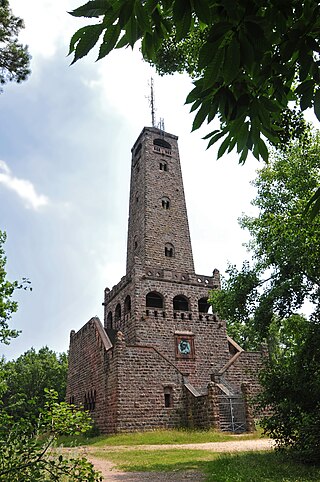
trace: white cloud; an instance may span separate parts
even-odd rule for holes
[[[42,207],[48,205],[49,199],[45,195],[37,193],[33,184],[29,180],[23,179],[18,178],[13,175],[7,165],[4,161],[0,160],[0,184],[2,184],[16,193],[25,202],[25,206],[32,209],[37,210]]]

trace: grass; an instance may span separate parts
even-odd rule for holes
[[[200,450],[190,450],[172,449],[155,451],[133,450],[123,452],[119,451],[109,453],[98,451],[94,455],[113,461],[121,469],[127,471],[143,472],[145,471],[170,472],[190,469],[197,470],[206,474],[206,482],[311,482],[320,480],[320,467],[308,466],[297,463],[284,454],[272,452],[256,452],[232,454],[221,454]]]
[[[141,432],[104,436],[93,437],[91,438],[83,436],[73,437],[60,437],[59,442],[65,446],[69,446],[90,445],[100,447],[107,445],[112,446],[129,445],[127,446],[144,445],[179,444],[201,443],[212,442],[221,442],[235,440],[239,440],[256,439],[262,436],[261,429],[252,434],[237,435],[210,430],[206,431],[196,430],[176,430],[157,430],[146,432]]]

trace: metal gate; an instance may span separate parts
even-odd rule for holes
[[[226,431],[238,433],[245,432],[246,430],[246,419],[244,401],[242,397],[237,395],[229,396],[224,394],[218,396],[219,404],[220,428],[222,431]]]

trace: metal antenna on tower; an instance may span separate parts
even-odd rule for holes
[[[155,107],[154,88],[154,82],[152,77],[151,76],[150,84],[150,88],[151,92],[150,93],[149,104],[151,109],[152,125],[154,128],[155,126]]]

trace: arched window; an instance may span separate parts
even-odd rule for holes
[[[162,205],[162,207],[163,209],[168,210],[170,207],[170,202],[169,198],[165,197],[163,197],[161,201]]]
[[[110,311],[107,316],[107,328],[112,329],[113,327],[113,321],[112,312]]]
[[[131,297],[128,295],[127,295],[124,302],[124,313],[127,314],[131,312]]]
[[[151,292],[146,295],[146,307],[159,308],[163,309],[163,297],[159,294],[155,292]]]
[[[179,311],[189,311],[189,303],[188,299],[184,296],[182,295],[178,295],[174,297],[173,302],[173,309]]]
[[[168,171],[168,169],[166,161],[162,160],[161,160],[159,164],[159,169],[162,171]]]
[[[165,246],[165,256],[168,257],[174,257],[174,246],[172,244],[168,243]]]
[[[121,308],[120,304],[117,304],[115,311],[115,322],[117,322],[121,320]]]
[[[155,138],[157,139],[154,139],[153,144],[160,147],[171,150],[171,146],[170,143],[169,143],[163,139],[159,138]]]
[[[204,313],[208,313],[209,307],[210,309],[210,304],[208,302],[207,298],[202,298],[198,300],[198,308],[199,312]]]

